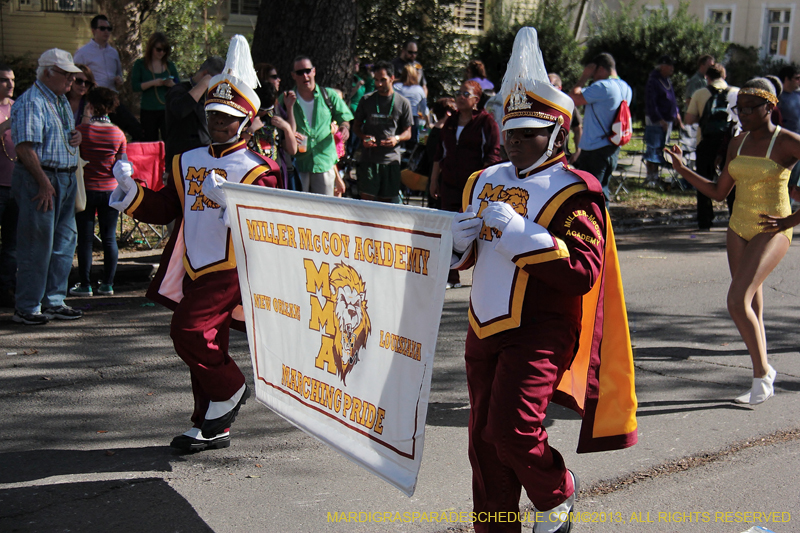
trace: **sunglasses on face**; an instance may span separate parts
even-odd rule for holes
[[[409,55],[416,55],[419,53],[416,51],[407,51],[405,52]]]
[[[474,97],[474,95],[468,91],[459,91],[457,94],[457,96],[461,96],[465,98],[470,98]]]
[[[267,78],[274,80],[280,79],[280,77],[276,74],[270,74],[272,75],[268,75]]]
[[[313,68],[314,67],[310,68],[307,68],[295,70],[294,73],[299,76],[301,76],[312,73]]]
[[[108,25],[110,26],[99,26],[96,28],[100,31],[107,31],[111,32],[112,30],[112,26]]]
[[[740,115],[749,115],[753,113],[756,109],[767,104],[767,101],[762,103],[755,106],[749,107],[734,106],[732,109],[734,112]]]
[[[91,82],[87,79],[79,78],[75,78],[73,82],[77,85],[91,87]]]
[[[154,51],[159,52],[164,52],[167,50],[164,48],[158,47],[154,47]]]

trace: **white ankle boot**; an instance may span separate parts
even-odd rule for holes
[[[735,403],[755,405],[762,403],[774,395],[774,389],[773,385],[776,377],[776,370],[768,364],[768,370],[767,375],[763,378],[753,378],[751,390],[741,395],[734,399]]]

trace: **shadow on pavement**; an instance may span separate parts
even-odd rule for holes
[[[54,476],[99,473],[148,471],[171,472],[172,468],[170,462],[176,457],[167,446],[153,447],[85,450],[44,449],[0,454],[0,483],[16,483],[37,480]]]
[[[693,411],[703,411],[720,410],[749,411],[752,407],[736,404],[731,401],[713,400],[693,400],[671,401],[663,401],[643,402],[638,404],[637,417],[655,416],[668,414],[692,412]],[[654,407],[664,407],[659,409],[651,409]]]
[[[140,531],[163,532],[213,532],[186,500],[163,479],[142,479],[69,483],[0,490],[0,531],[50,532],[59,531]]]

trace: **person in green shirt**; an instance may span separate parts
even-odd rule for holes
[[[293,108],[297,129],[298,149],[295,164],[304,191],[332,196],[338,192],[344,192],[344,183],[336,168],[338,158],[335,145],[334,135],[338,132],[342,138],[342,142],[346,143],[350,135],[350,126],[349,121],[353,119],[353,114],[347,105],[333,89],[320,87],[315,82],[315,69],[310,59],[306,56],[298,56],[293,60],[292,75],[296,85],[292,93],[297,95]],[[284,94],[278,101],[283,104]],[[327,93],[327,103],[322,91]]]
[[[130,78],[133,91],[142,93],[140,121],[142,125],[144,141],[155,141],[165,138],[165,104],[167,91],[179,81],[179,75],[174,63],[168,60],[171,48],[165,34],[156,31],[149,39],[144,57],[134,61]]]

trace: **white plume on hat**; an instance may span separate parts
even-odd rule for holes
[[[520,83],[526,91],[535,93],[538,85],[542,83],[550,85],[542,54],[538,42],[538,35],[535,29],[531,27],[522,27],[517,34],[513,46],[512,53],[503,80],[501,91],[503,102]]]
[[[248,87],[254,89],[260,86],[260,84],[253,63],[250,48],[246,38],[238,34],[231,39],[224,69],[222,74],[231,74],[243,82]]]
[[[260,100],[254,89],[260,85],[253,63],[249,45],[244,36],[236,34],[231,40],[224,69],[222,73],[212,78],[209,83],[209,96],[214,94],[214,88],[222,82],[229,84],[252,104],[253,112],[257,112],[260,106]],[[218,111],[241,117],[249,116],[230,102],[208,101],[205,107],[207,111]],[[243,121],[240,130],[244,128],[247,121]],[[252,120],[252,116],[248,118]]]

